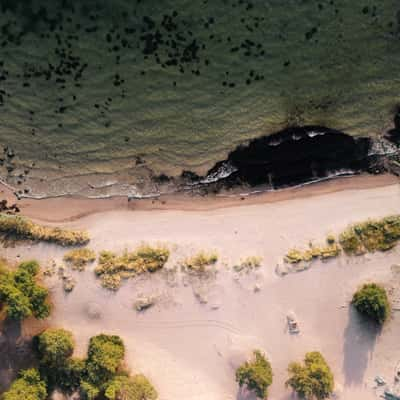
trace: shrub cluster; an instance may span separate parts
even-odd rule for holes
[[[69,263],[73,269],[81,271],[90,263],[96,261],[96,253],[92,250],[88,248],[82,248],[76,249],[71,250],[65,254],[63,258],[65,262]]]
[[[32,316],[39,319],[43,319],[49,316],[50,312],[50,305],[47,300],[48,294],[48,290],[36,283],[36,277],[39,271],[39,266],[36,261],[22,262],[18,267],[16,271],[9,271],[5,269],[0,271],[0,301],[5,307],[5,311],[8,318],[20,320]]]
[[[288,368],[289,378],[286,383],[286,385],[291,387],[301,398],[322,400],[327,398],[332,394],[334,387],[334,377],[329,367],[321,353],[317,352],[310,352],[305,355],[304,364],[302,364],[295,362],[290,364]]]
[[[67,230],[56,227],[51,227],[39,225],[24,217],[0,213],[0,233],[8,237],[17,239],[18,240],[30,240],[52,242],[64,246],[83,245],[89,243],[89,237],[87,233],[82,231],[77,231]]]
[[[168,260],[170,254],[168,248],[161,246],[154,247],[147,245],[142,245],[133,252],[126,251],[121,255],[108,251],[104,251],[100,253],[98,266],[95,269],[96,274],[101,278],[102,285],[109,289],[115,290],[120,287],[122,279],[131,277],[143,273],[148,272],[153,273],[160,269],[162,269]]]
[[[268,388],[272,383],[273,375],[271,365],[263,353],[256,349],[253,353],[253,359],[246,362],[236,370],[236,380],[240,387],[245,386],[256,394],[259,398],[263,399],[267,397],[268,393]]]
[[[74,341],[71,333],[63,329],[48,329],[34,339],[34,343],[39,361],[39,370],[29,370],[22,372],[21,377],[16,380],[4,395],[4,400],[19,400],[24,398],[28,400],[43,400],[56,389],[60,390],[67,395],[78,391],[82,400],[92,400],[105,398],[111,400],[156,400],[158,396],[156,391],[148,379],[142,375],[130,376],[122,367],[125,351],[122,339],[118,336],[102,334],[90,338],[86,360],[72,357],[74,346]]]
[[[390,306],[387,294],[385,289],[375,283],[368,283],[370,284],[365,284],[353,295],[352,303],[358,311],[363,315],[379,324],[383,324],[388,317],[390,312]]]

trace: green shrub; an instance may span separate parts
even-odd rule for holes
[[[286,383],[286,385],[291,387],[299,396],[301,398],[322,400],[327,398],[332,394],[334,386],[334,377],[329,367],[321,353],[317,352],[310,352],[305,355],[304,364],[296,363],[291,363],[288,368],[289,378]]]
[[[132,377],[127,376],[123,375],[119,375],[113,378],[106,386],[105,393],[105,397],[110,400],[156,400],[158,396],[157,392],[148,379],[144,375],[139,374]]]
[[[32,240],[52,242],[64,246],[83,245],[89,243],[89,237],[86,232],[66,230],[56,227],[43,226],[35,223],[24,217],[12,215],[2,214],[0,212],[0,233],[18,240]]]
[[[253,354],[253,359],[246,362],[236,370],[236,380],[239,384],[240,387],[245,386],[256,394],[259,398],[263,399],[267,397],[268,393],[268,388],[272,383],[273,375],[271,365],[263,353],[256,349]]]
[[[390,312],[390,306],[387,294],[384,288],[374,283],[365,284],[353,295],[352,303],[355,307],[360,313],[368,318],[373,320],[379,324],[383,324],[388,317]]]
[[[3,271],[0,275],[0,302],[5,304],[6,312],[7,316],[12,319],[23,319],[33,315],[35,318],[42,319],[47,318],[50,313],[50,305],[47,301],[48,295],[48,290],[36,283],[36,276],[39,270],[39,265],[34,260],[29,262],[21,263],[16,271]]]
[[[35,369],[29,369],[21,372],[20,377],[13,382],[9,390],[3,394],[2,400],[45,400],[47,397],[47,391],[45,383],[41,378],[39,372]]]
[[[50,328],[48,329],[38,336],[37,345],[41,363],[49,367],[57,368],[65,365],[67,359],[72,355],[74,348],[74,343],[72,334],[68,331],[61,329]]]
[[[125,350],[123,342],[119,336],[101,334],[91,338],[89,343],[88,356],[86,367],[89,382],[98,385],[103,384],[110,379],[117,371],[120,366],[125,354]]]
[[[96,254],[93,250],[86,248],[79,249],[74,249],[70,251],[64,255],[63,259],[73,267],[71,268],[81,271],[86,267],[86,265],[96,260]]]

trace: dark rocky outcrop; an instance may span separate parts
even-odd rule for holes
[[[248,144],[240,146],[229,154],[227,159],[216,164],[208,173],[206,177],[199,177],[194,174],[186,173],[181,177],[191,181],[191,185],[207,186],[211,192],[242,185],[250,186],[267,185],[273,189],[291,186],[339,175],[354,174],[362,172],[379,173],[385,171],[385,153],[373,150],[377,146],[373,139],[364,137],[357,138],[336,130],[320,126],[304,126],[300,127],[289,127],[277,133],[252,140]]]

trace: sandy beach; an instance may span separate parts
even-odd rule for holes
[[[16,203],[25,216],[45,222],[69,222],[92,214],[115,210],[171,210],[204,211],[248,205],[272,203],[297,198],[305,198],[352,189],[360,189],[384,187],[399,182],[398,177],[390,174],[371,175],[366,174],[342,177],[311,184],[268,192],[255,193],[251,195],[223,195],[193,196],[189,194],[179,193],[172,195],[166,195],[153,199],[140,199],[128,201],[127,196],[118,196],[101,199],[91,199],[82,197],[64,196],[42,199],[23,198],[18,201],[12,189],[4,184],[0,183],[0,196],[5,199],[11,204]]]
[[[71,271],[78,283],[73,292],[65,295],[57,275],[45,280],[51,289],[54,310],[47,324],[73,330],[77,343],[77,351],[84,354],[89,337],[102,331],[120,334],[127,346],[127,364],[134,372],[143,371],[154,383],[162,400],[208,400],[253,399],[239,392],[234,379],[235,368],[256,348],[264,350],[270,359],[274,370],[274,382],[270,390],[270,399],[281,400],[291,399],[292,395],[284,386],[289,361],[300,360],[306,351],[317,350],[322,351],[333,370],[341,399],[362,400],[376,398],[373,387],[375,375],[383,375],[390,383],[396,365],[400,359],[400,346],[397,333],[400,327],[400,319],[395,306],[391,319],[380,333],[372,331],[349,307],[351,296],[359,285],[370,280],[378,281],[388,288],[395,303],[400,295],[399,277],[391,266],[400,262],[399,248],[386,252],[351,258],[343,256],[325,263],[315,262],[309,270],[280,277],[275,272],[288,248],[306,246],[310,240],[322,242],[328,233],[339,233],[348,223],[400,212],[400,186],[388,177],[358,177],[275,194],[276,198],[269,201],[261,201],[267,194],[244,200],[228,200],[225,207],[217,203],[206,211],[208,199],[200,199],[179,210],[173,202],[159,203],[123,204],[122,199],[92,201],[61,199],[39,201],[21,200],[23,214],[47,221],[67,220],[61,226],[87,229],[92,239],[89,247],[97,251],[106,249],[120,251],[133,248],[142,242],[166,244],[172,252],[164,272],[127,280],[117,293],[102,289],[93,272],[94,265],[83,272]],[[200,250],[216,250],[219,255],[216,277],[204,280],[188,276],[176,268],[181,259]],[[1,255],[12,261],[28,258],[38,259],[44,267],[54,262],[60,266],[65,249],[41,243],[1,249]],[[246,256],[260,256],[263,260],[261,267],[248,273],[234,271],[232,267]],[[134,300],[141,294],[157,296],[156,306],[140,314],[133,309]],[[297,336],[290,335],[286,328],[286,315],[293,310],[299,318],[301,333]],[[85,207],[89,202],[96,205],[89,213]],[[0,377],[7,379],[7,371],[1,370]]]

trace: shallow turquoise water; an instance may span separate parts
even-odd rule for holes
[[[316,124],[338,129],[354,135],[382,135],[392,122],[394,109],[400,100],[400,4],[394,0],[353,2],[349,0],[323,1],[290,0],[286,1],[188,1],[184,0],[140,1],[87,1],[83,2],[61,1],[2,1],[0,57],[0,70],[3,104],[0,108],[0,144],[11,148],[14,155],[0,168],[0,176],[16,187],[27,188],[28,194],[37,196],[79,193],[90,196],[157,191],[149,178],[152,173],[177,175],[185,168],[203,174],[238,145],[252,138],[274,132],[290,124]],[[156,50],[147,55],[145,35],[161,36]],[[46,79],[50,63],[53,68],[51,77]],[[62,73],[57,76],[57,65]]]

